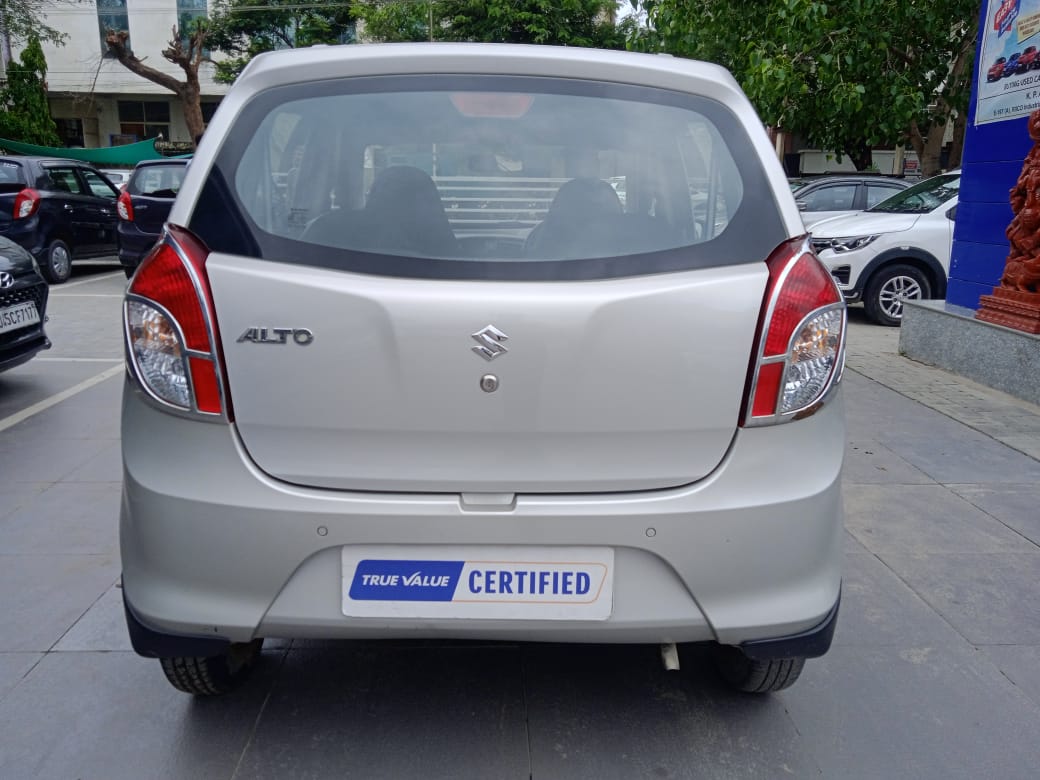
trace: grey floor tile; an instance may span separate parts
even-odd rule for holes
[[[164,679],[157,662],[128,653],[49,653],[0,705],[0,778],[103,778],[107,780],[222,780],[232,776],[271,683],[278,659],[265,658],[249,686],[239,693],[220,698],[199,700],[174,690]]]
[[[511,646],[438,647],[436,643],[425,643],[417,647],[343,642],[322,649],[290,650],[236,778],[503,778],[528,778],[530,773],[518,650]]]
[[[946,621],[921,599],[880,560],[871,553],[847,553],[843,574],[842,599],[834,642],[838,645],[870,646],[943,645],[967,643]]]
[[[827,656],[808,663],[801,679],[782,700],[804,741],[804,748],[819,759],[823,777],[848,779],[991,778],[1032,780],[1036,776],[1040,726],[1040,708],[1023,695],[988,662],[969,649],[907,646],[903,648],[834,647]]]
[[[846,512],[845,527],[866,547],[873,552],[945,552],[1030,551],[1036,549],[1028,541],[967,501],[938,485],[846,485],[843,492]]]
[[[849,442],[846,449],[843,477],[846,484],[935,484],[934,480],[898,456],[879,442],[867,439]]]
[[[32,501],[41,493],[49,487],[51,483],[42,482],[38,483],[0,483],[0,522],[4,518]]]
[[[16,652],[12,653],[0,652],[0,703],[14,688],[43,657],[43,653],[28,653]]]
[[[665,778],[802,777],[819,776],[819,767],[785,711],[787,693],[764,697],[736,695],[721,686],[703,649],[683,647],[681,672],[664,672],[656,647],[545,645],[524,647],[524,677],[528,710],[533,778]]]
[[[1040,482],[1040,462],[1021,453],[982,434],[960,425],[953,431],[921,431],[885,425],[885,430],[878,431],[876,438],[898,455],[940,483],[1021,483]]]
[[[1036,704],[1040,707],[1040,646],[1004,645],[1002,646],[989,646],[980,648],[980,652],[999,669],[1001,673]]]
[[[74,395],[71,399],[46,409],[26,419],[5,433],[15,436],[24,441],[46,441],[70,439],[118,439],[123,375],[117,375]],[[87,379],[118,365],[118,361],[107,363],[74,364],[87,367],[85,376],[77,380]],[[42,368],[46,371],[63,364],[43,363]]]
[[[119,572],[119,565],[115,555],[2,555],[0,559],[0,624],[0,652],[48,650],[115,581]]]
[[[21,507],[0,521],[0,557],[24,553],[43,554],[115,554],[118,550],[118,528],[121,485],[116,483],[57,483],[23,503]]]
[[[1040,485],[1003,485],[996,487],[981,485],[954,485],[950,486],[953,491],[985,512],[1026,537],[1036,544],[1040,546]]]
[[[1037,607],[1037,584],[1040,580],[1040,553],[999,553],[914,555],[886,554],[880,556],[908,585],[935,609],[971,643],[977,645],[1016,644],[1031,645],[1040,644],[1040,611]]]
[[[64,477],[62,481],[68,483],[121,483],[123,477],[121,443],[117,440],[109,443],[109,445],[98,453],[85,464]]]
[[[12,370],[0,373],[0,420],[60,393],[118,364],[120,356],[116,356],[112,362],[57,362],[35,359]],[[65,410],[56,413],[74,425],[71,413]],[[59,404],[46,411],[53,412],[64,404]],[[50,353],[44,352],[41,357],[47,357]],[[69,439],[78,437],[65,434]],[[26,425],[27,421],[18,424]]]
[[[23,483],[57,482],[86,464],[104,450],[111,446],[111,440],[101,439],[65,439],[44,441],[37,439],[29,432],[21,431],[20,426],[4,431],[4,447],[0,448],[0,471],[6,484]]]
[[[122,596],[122,590],[117,583],[104,593],[62,637],[53,650],[59,652],[108,651],[132,651],[124,615]]]
[[[869,552],[848,530],[844,530],[844,543],[843,548],[846,553],[867,553]]]

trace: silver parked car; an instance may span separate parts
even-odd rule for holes
[[[846,309],[834,281],[812,252],[783,172],[750,104],[728,73],[714,65],[648,55],[539,46],[410,44],[301,49],[257,56],[224,99],[183,182],[163,237],[134,275],[124,302],[128,371],[121,424],[125,470],[121,523],[123,591],[135,651],[159,659],[172,685],[195,694],[222,693],[242,682],[266,637],[419,638],[658,643],[674,667],[676,644],[710,643],[723,677],[742,691],[773,692],[794,683],[806,659],[827,652],[834,629],[841,585],[843,416],[840,393]]]

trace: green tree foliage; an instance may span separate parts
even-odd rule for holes
[[[34,37],[39,40],[61,46],[68,35],[44,23],[46,8],[54,4],[45,0],[0,0],[0,35],[10,42],[16,44],[29,40]]]
[[[766,123],[803,136],[812,146],[850,156],[859,169],[869,164],[871,146],[911,143],[926,175],[937,172],[946,121],[954,116],[958,136],[965,126],[979,11],[978,0],[846,0],[828,3],[817,0],[643,0],[649,25],[630,37],[631,48],[657,50],[719,63],[731,70]]]
[[[6,83],[0,93],[0,106],[4,107],[0,115],[0,137],[27,143],[51,146],[61,145],[55,124],[50,114],[47,97],[46,76],[47,66],[39,38],[31,35],[18,61],[12,61],[8,66]]]
[[[431,0],[427,2],[412,0],[369,0],[354,3],[355,12],[365,22],[365,35],[379,41],[418,41],[422,40],[523,43],[608,48],[624,48],[626,35],[611,21],[615,3],[601,0]]]
[[[227,59],[216,62],[216,80],[231,84],[254,55],[278,49],[351,42],[354,38],[354,15],[347,0],[308,0],[305,4],[295,0],[217,0],[210,23],[207,41],[212,50],[227,54]]]

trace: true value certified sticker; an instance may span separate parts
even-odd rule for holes
[[[614,555],[613,548],[557,547],[476,547],[446,548],[407,546],[343,547],[343,614],[356,617],[438,617],[547,620],[602,620],[611,616]]]

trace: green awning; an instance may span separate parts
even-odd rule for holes
[[[160,159],[164,156],[155,150],[154,139],[147,140],[127,145],[99,148],[58,148],[41,146],[0,139],[0,147],[14,153],[26,155],[80,160],[100,165],[132,166],[143,160]]]

